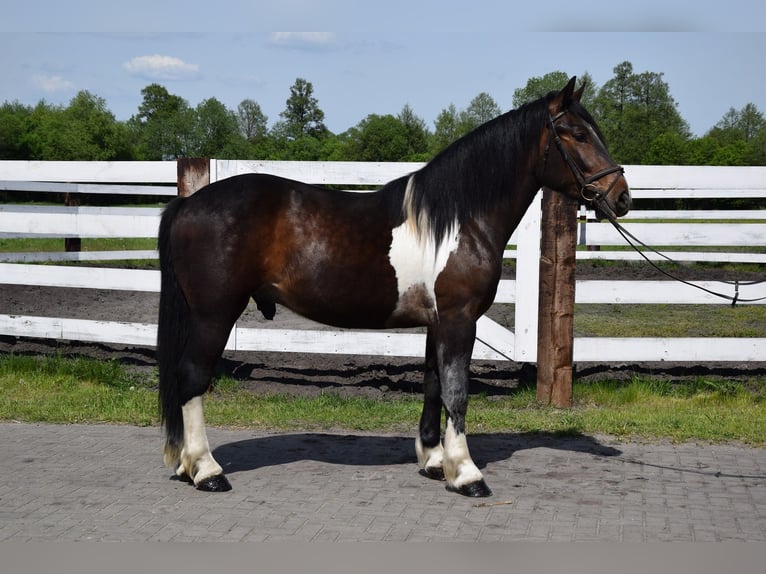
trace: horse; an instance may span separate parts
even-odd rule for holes
[[[274,319],[277,303],[313,320],[341,328],[376,329],[426,326],[424,399],[415,448],[421,475],[446,481],[447,490],[480,498],[493,493],[469,453],[465,428],[470,362],[478,320],[493,303],[501,273],[504,248],[539,188],[546,187],[594,207],[600,216],[622,216],[630,210],[631,196],[622,168],[611,159],[597,124],[581,103],[583,87],[575,91],[575,76],[561,89],[488,121],[446,148],[420,169],[367,194],[332,190],[266,174],[244,174],[211,183],[187,198],[174,198],[163,211],[158,238],[161,278],[157,352],[160,414],[165,433],[164,462],[202,491],[228,491],[231,485],[211,453],[205,429],[203,399],[232,328],[252,298],[266,319]],[[446,415],[442,441],[442,411]]]

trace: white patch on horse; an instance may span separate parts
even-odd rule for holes
[[[402,224],[392,230],[392,241],[389,253],[389,260],[395,271],[399,299],[395,313],[415,310],[426,311],[429,315],[438,313],[435,300],[435,284],[438,277],[445,267],[449,257],[458,247],[459,229],[457,222],[452,224],[442,240],[437,244],[434,239],[427,212],[423,211],[416,217],[412,208],[412,198],[414,190],[414,176],[410,176],[405,193],[404,208],[406,219]]]
[[[185,474],[193,480],[195,485],[210,477],[222,474],[222,468],[215,460],[211,454],[205,428],[202,397],[198,396],[191,399],[182,406],[182,412],[184,424],[184,445],[181,455],[181,463],[177,471],[179,475]]]
[[[422,469],[426,471],[430,469],[442,469],[443,465],[443,456],[444,450],[440,441],[435,447],[424,447],[419,436],[416,440],[416,452],[419,464]]]

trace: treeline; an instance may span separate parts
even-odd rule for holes
[[[255,100],[245,99],[232,111],[213,96],[195,107],[160,84],[150,84],[141,91],[143,99],[135,115],[126,121],[117,121],[103,98],[82,90],[65,106],[56,106],[42,101],[32,106],[9,101],[0,106],[0,159],[47,160],[169,160],[181,157],[203,156],[236,159],[384,161],[425,161],[464,134],[502,112],[490,94],[480,93],[462,110],[451,104],[441,111],[431,128],[408,104],[396,115],[369,115],[344,132],[335,135],[325,125],[323,111],[314,95],[312,83],[299,77],[291,87],[284,110],[269,128],[269,119]],[[614,76],[601,87],[595,85],[586,71],[578,77],[586,83],[584,102],[601,127],[615,161],[626,164],[709,165],[766,165],[766,120],[754,104],[748,104],[739,110],[732,108],[701,137],[693,137],[661,73],[635,73],[630,62],[622,62],[614,68]],[[514,108],[566,84],[567,75],[558,71],[534,78],[513,93]]]

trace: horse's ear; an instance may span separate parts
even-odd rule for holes
[[[574,94],[574,99],[580,103],[586,86],[586,82],[583,82],[580,87]]]
[[[549,101],[549,110],[551,115],[555,115],[569,108],[569,106],[573,98],[576,98],[579,102],[579,96],[573,93],[576,80],[576,76],[573,76],[564,88]]]

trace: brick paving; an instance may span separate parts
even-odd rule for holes
[[[766,542],[766,450],[739,446],[620,442],[605,437],[502,434],[468,436],[472,454],[494,491],[492,498],[475,500],[447,492],[442,484],[418,475],[413,437],[357,433],[269,433],[208,428],[211,445],[234,487],[230,493],[200,493],[188,484],[173,479],[161,460],[162,437],[159,429],[106,425],[43,425],[0,422],[0,541],[90,540],[143,541],[721,541]]]

